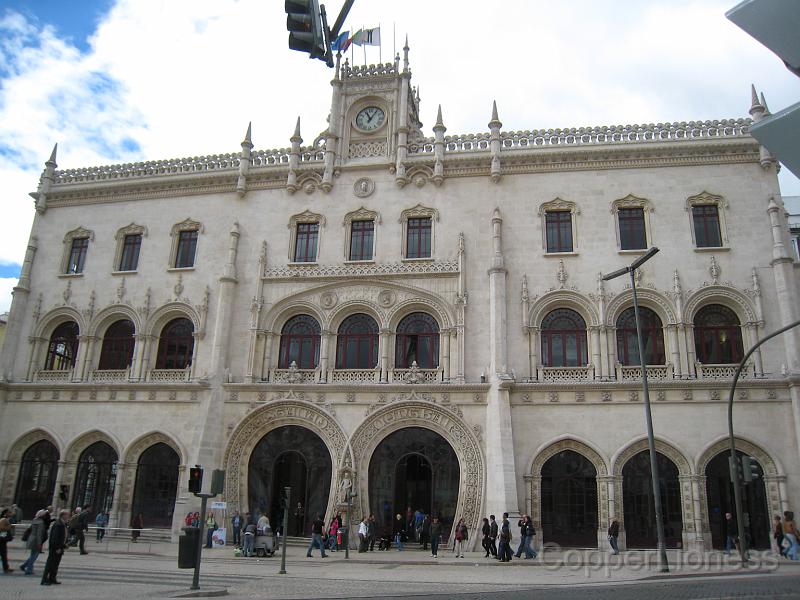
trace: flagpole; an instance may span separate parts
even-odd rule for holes
[[[380,40],[379,47],[379,64],[382,64],[382,40]],[[378,29],[379,35],[380,37],[380,31],[381,23],[379,22]]]
[[[396,25],[394,21],[393,24],[393,46],[392,61],[394,61],[394,59],[397,53],[396,52]]]
[[[366,44],[364,44],[362,43],[363,54],[364,60],[364,64],[365,68],[367,66],[366,51]],[[362,26],[361,31],[364,31],[364,27],[362,23]]]

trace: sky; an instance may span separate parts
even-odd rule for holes
[[[239,151],[249,121],[256,150],[287,147],[298,115],[306,144],[326,128],[332,72],[320,61],[288,49],[284,2],[269,0],[0,0],[0,202],[3,224],[0,239],[0,314],[8,310],[25,251],[34,212],[31,196],[55,142],[59,169]],[[430,136],[439,103],[448,134],[486,132],[494,99],[505,131],[748,117],[751,82],[765,97],[772,113],[800,101],[800,79],[790,73],[776,56],[724,17],[736,0],[505,0],[498,2],[463,0],[356,0],[343,29],[381,27],[382,47],[357,48],[347,54],[356,64],[388,62],[408,35],[413,85],[419,86],[424,132]],[[784,168],[780,176],[782,194],[800,196],[800,181]],[[325,0],[331,24],[344,0]]]

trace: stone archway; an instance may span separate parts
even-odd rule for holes
[[[10,447],[4,463],[5,468],[4,482],[0,498],[4,506],[8,506],[13,503],[19,477],[20,468],[24,454],[35,443],[45,440],[53,445],[61,455],[62,445],[55,435],[43,429],[35,429],[24,434],[15,441]],[[58,476],[53,490],[58,490]],[[60,461],[59,468],[59,477],[62,465]],[[47,504],[51,503],[50,499]]]
[[[735,442],[736,450],[754,457],[763,470],[767,509],[767,520],[771,522],[771,515],[782,514],[784,510],[788,510],[787,501],[786,477],[769,453],[760,446],[752,442],[736,437]],[[696,471],[700,480],[699,491],[701,514],[701,524],[700,528],[706,550],[712,548],[712,532],[708,498],[707,479],[706,475],[709,464],[713,459],[723,453],[729,453],[729,439],[725,437],[708,446],[701,454],[696,464]]]
[[[279,401],[261,407],[247,414],[233,432],[225,452],[224,463],[226,471],[225,498],[229,512],[242,511],[247,506],[249,485],[248,478],[248,466],[252,452],[265,435],[276,428],[288,425],[295,425],[309,429],[321,438],[329,450],[334,471],[328,496],[326,514],[331,514],[335,501],[335,491],[339,485],[336,469],[342,462],[345,453],[346,437],[341,427],[332,416],[314,405],[301,401]]]
[[[608,470],[606,462],[597,451],[586,444],[575,439],[567,438],[552,443],[539,452],[533,460],[530,471],[530,475],[525,477],[529,486],[529,496],[530,502],[529,511],[535,527],[540,531],[542,530],[542,469],[547,461],[564,451],[571,451],[576,453],[587,460],[596,470],[598,525],[598,543],[602,548],[602,542],[605,538],[605,530],[604,526],[609,520],[609,503],[607,482],[608,478]]]
[[[696,483],[697,479],[692,472],[690,464],[683,453],[670,443],[660,439],[655,439],[656,452],[667,458],[677,467],[680,496],[682,528],[681,539],[681,545],[683,549],[696,548],[699,541],[696,517],[697,505],[695,501],[697,497]],[[648,440],[644,438],[632,443],[619,453],[613,461],[613,472],[615,491],[615,496],[618,500],[619,513],[621,528],[621,535],[625,540],[625,519],[623,501],[623,468],[629,460],[641,452],[649,450]]]
[[[480,443],[463,417],[462,411],[455,405],[444,407],[417,401],[395,402],[369,414],[351,437],[351,445],[355,463],[353,473],[360,498],[359,513],[352,516],[354,520],[371,512],[367,476],[370,460],[379,443],[390,434],[407,427],[419,427],[429,429],[442,436],[454,450],[459,462],[460,474],[458,501],[455,513],[464,519],[470,531],[477,532],[483,507],[486,476],[483,452]],[[475,545],[479,536],[472,535],[471,545]]]

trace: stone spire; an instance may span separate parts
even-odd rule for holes
[[[409,70],[409,53],[408,36],[406,35],[405,39],[405,43],[403,49],[403,73],[407,73]]]
[[[293,134],[290,139],[291,145],[289,160],[289,167],[287,179],[287,190],[291,195],[298,189],[297,182],[297,176],[296,172],[299,166],[300,158],[300,151],[303,140],[300,133],[300,117],[298,116]]]
[[[47,208],[47,196],[51,187],[54,177],[55,170],[57,167],[56,159],[57,151],[57,142],[54,146],[49,159],[45,163],[45,168],[41,176],[37,191],[30,194],[35,200],[35,208],[38,214],[44,214]]]
[[[444,149],[444,135],[446,128],[443,123],[441,104],[438,107],[436,123],[433,128],[434,134],[434,155],[435,159],[434,172],[432,179],[433,183],[438,186],[443,182],[444,178],[443,171]]]
[[[244,197],[247,191],[247,177],[251,160],[251,156],[253,145],[251,138],[251,133],[252,123],[249,121],[244,140],[242,141],[241,146],[242,151],[241,153],[239,167],[239,175],[237,183],[237,192],[240,197]]]
[[[500,179],[501,175],[500,152],[501,145],[500,140],[500,131],[502,124],[499,119],[496,101],[493,101],[492,115],[491,120],[488,125],[490,132],[491,170],[490,172],[491,180],[496,184]]]
[[[751,84],[751,106],[749,110],[749,113],[757,123],[764,111],[764,107],[759,101],[759,97],[754,85],[755,84]]]
[[[771,112],[769,111],[767,103],[763,92],[761,92],[760,95],[760,102],[764,109],[764,116],[770,116]]]
[[[755,124],[770,115],[763,92],[759,97],[753,84],[751,87],[751,105],[749,112]],[[760,164],[762,168],[767,169],[777,164],[777,162],[767,148],[762,145],[760,148]]]

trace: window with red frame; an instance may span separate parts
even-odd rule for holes
[[[298,223],[296,231],[294,262],[315,262],[316,260],[319,225],[318,223]]]
[[[319,360],[321,327],[316,319],[308,315],[298,315],[288,320],[284,326],[281,334],[279,356],[279,368],[285,369],[290,367],[294,361],[299,369],[313,369],[317,367]]]
[[[417,312],[408,315],[401,320],[397,328],[395,358],[395,368],[409,368],[416,361],[418,368],[433,369],[438,367],[439,353],[439,326],[435,319],[427,313]]]
[[[337,338],[336,369],[372,369],[377,365],[378,351],[378,326],[373,318],[365,314],[355,314],[346,318],[339,327]]]
[[[645,307],[639,307],[641,326],[646,365],[665,365],[665,357],[662,321],[654,311]],[[636,366],[640,365],[636,324],[634,308],[630,307],[623,312],[617,320],[617,354],[620,364],[628,366]]]
[[[406,258],[427,258],[431,257],[431,241],[432,225],[431,218],[409,218],[407,224],[407,245]]]
[[[65,370],[72,369],[75,365],[77,355],[79,340],[78,342],[79,328],[75,321],[70,321],[61,324],[55,328],[50,338],[45,364],[45,370]]]
[[[371,260],[373,256],[374,221],[370,220],[362,220],[351,222],[351,232],[349,260],[353,261],[364,260]]]
[[[546,315],[542,322],[541,333],[542,362],[545,367],[561,367],[584,366],[588,364],[587,341],[587,334],[585,321],[578,313],[570,309],[556,309]]]
[[[119,370],[128,368],[132,362],[135,339],[134,337],[135,331],[134,325],[131,320],[123,319],[115,322],[107,328],[103,339],[98,367],[99,370]]]
[[[735,364],[740,362],[744,355],[740,322],[734,311],[722,305],[713,304],[702,307],[695,316],[694,323],[695,346],[697,359],[701,364]]]
[[[721,247],[722,243],[718,209],[717,205],[696,205],[692,207],[693,222],[695,234],[696,247]]]
[[[621,208],[618,212],[618,216],[620,239],[620,248],[624,250],[643,249],[647,248],[646,230],[645,226],[644,209],[639,207],[632,208]]]
[[[177,318],[169,322],[162,330],[159,342],[156,364],[156,369],[185,369],[191,364],[194,342],[194,330],[192,322],[185,318]]]
[[[546,245],[548,253],[569,252],[573,252],[572,216],[570,211],[547,211],[545,214],[546,230]]]

